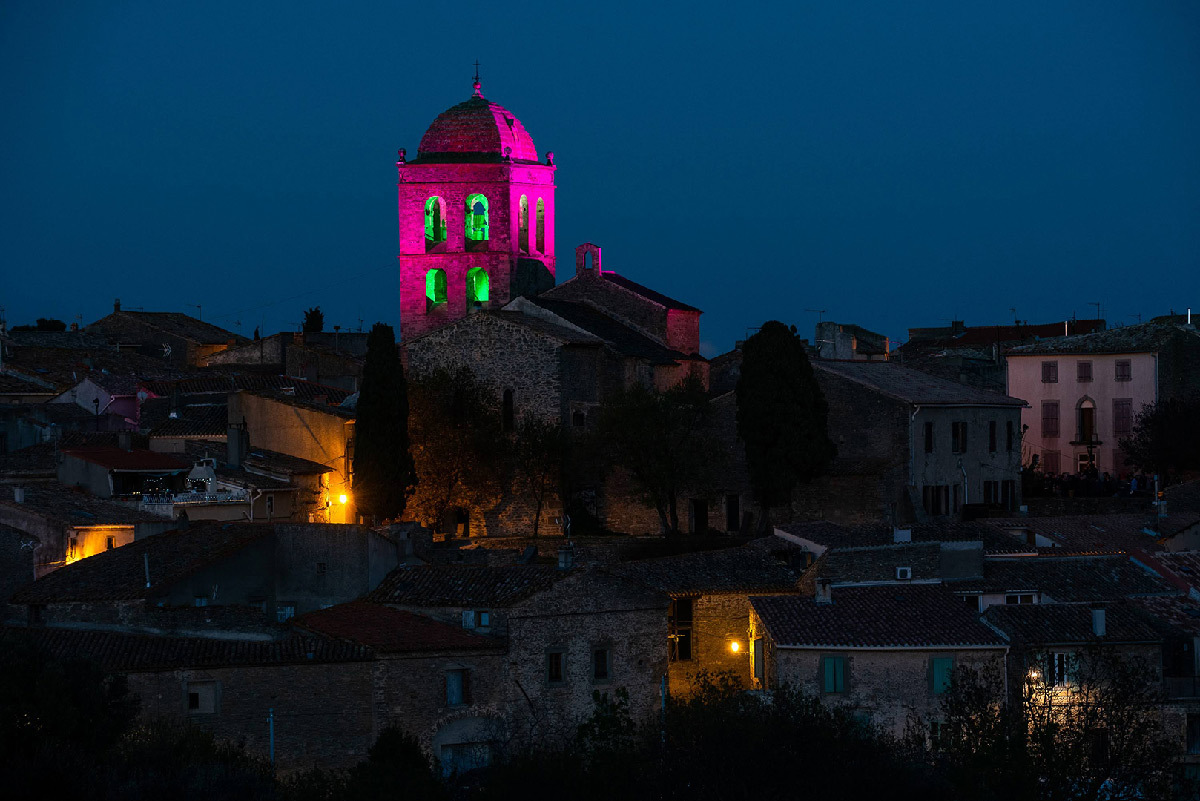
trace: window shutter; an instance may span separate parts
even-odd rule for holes
[[[465,705],[471,703],[471,691],[470,682],[471,672],[468,668],[461,671],[462,681],[462,703]]]

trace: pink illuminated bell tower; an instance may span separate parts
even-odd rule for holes
[[[477,309],[498,309],[517,296],[532,296],[555,285],[554,215],[554,165],[552,152],[541,163],[532,139],[520,121],[505,108],[484,98],[477,74],[472,97],[440,114],[424,133],[416,158],[408,162],[402,149],[398,163],[399,255],[402,339],[410,339],[461,318]]]

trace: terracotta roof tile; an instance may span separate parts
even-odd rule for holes
[[[172,454],[149,450],[137,449],[126,450],[118,447],[82,447],[63,450],[63,454],[112,470],[178,471],[192,468],[192,462]]]
[[[747,547],[735,547],[615,564],[608,569],[616,575],[632,580],[674,596],[721,594],[770,593],[796,591],[801,572],[790,567],[763,548]]]
[[[1193,330],[1188,330],[1174,323],[1152,321],[1078,336],[1056,337],[1010,348],[1006,352],[1012,356],[1085,353],[1099,354],[1118,353],[1137,353],[1156,352],[1168,346],[1171,341],[1200,336]]]
[[[464,630],[421,615],[375,603],[356,601],[337,605],[303,615],[295,621],[297,626],[326,636],[367,646],[380,653],[398,653],[464,650],[502,649],[504,645],[501,641]]]
[[[147,512],[135,506],[123,504],[95,497],[82,490],[66,486],[55,481],[40,481],[24,485],[24,501],[16,503],[11,487],[0,488],[0,504],[72,526],[129,525],[140,523],[169,523],[169,518]]]
[[[1007,636],[1013,642],[1031,646],[1087,643],[1095,640],[1091,607],[1087,604],[1057,604],[993,605],[985,611],[984,618]],[[1105,611],[1106,642],[1153,642],[1162,639],[1154,627],[1139,611],[1133,602],[1121,601],[1108,604]]]
[[[1124,555],[1098,556],[1047,556],[984,560],[983,578],[953,582],[954,590],[995,593],[1010,592],[1041,592],[1059,603],[1074,603],[1107,601],[1136,596],[1175,595],[1178,591],[1151,570]]]
[[[401,567],[393,571],[366,599],[370,602],[414,606],[508,606],[549,588],[568,573],[553,566],[534,565],[492,566],[467,565]]]
[[[892,362],[846,361],[814,360],[812,364],[819,378],[822,372],[839,376],[886,395],[911,404],[955,406],[998,406],[1025,407],[1025,401],[989,391],[968,386],[904,367]]]

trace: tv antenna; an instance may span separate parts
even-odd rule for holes
[[[1101,302],[1089,302],[1085,305],[1090,305],[1096,307],[1096,315],[1095,319],[1101,319]]]
[[[828,310],[805,309],[806,312],[818,314],[818,322],[823,322],[823,316]]]

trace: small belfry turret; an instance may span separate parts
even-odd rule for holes
[[[554,214],[554,166],[552,156],[540,162],[534,142],[520,121],[507,109],[484,98],[477,70],[471,98],[438,115],[422,137],[415,160],[402,150],[398,162],[399,255],[402,338],[409,339],[459,319],[477,309],[499,309],[517,296],[533,296],[555,285]]]

